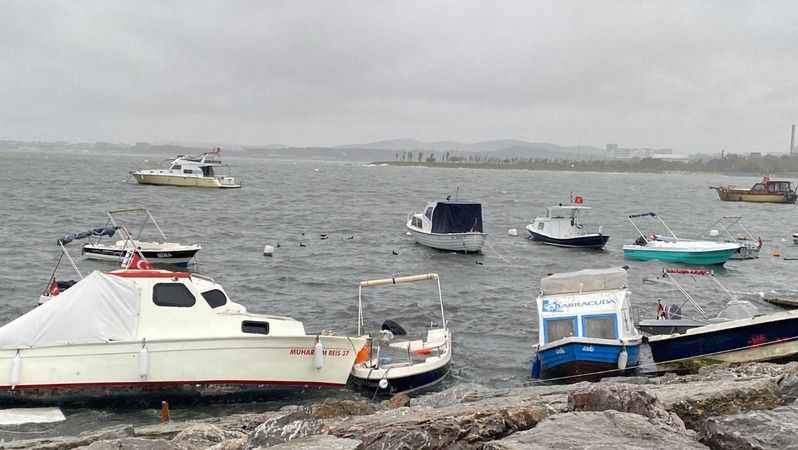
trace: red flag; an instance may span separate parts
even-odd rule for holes
[[[54,277],[48,287],[48,292],[51,297],[59,295],[60,291],[57,282]]]
[[[130,261],[128,265],[128,269],[141,270],[148,270],[153,268],[153,266],[141,256],[138,250],[134,251]]]

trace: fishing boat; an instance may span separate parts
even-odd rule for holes
[[[554,274],[542,279],[537,304],[539,323],[539,342],[534,348],[536,352],[532,366],[532,378],[554,380],[573,382],[620,372],[637,365],[642,336],[634,327],[630,310],[630,293],[627,287],[626,269],[622,268],[583,270],[577,272]]]
[[[417,243],[436,249],[468,253],[481,251],[487,237],[483,230],[482,204],[476,202],[448,200],[428,203],[423,213],[411,214],[407,219],[406,226],[409,232]]]
[[[646,338],[658,371],[691,369],[707,364],[724,362],[732,363],[789,359],[798,355],[798,310],[794,310],[768,314],[758,314],[756,308],[748,302],[736,300],[730,291],[726,290],[731,300],[723,311],[717,317],[709,319],[704,311],[681,286],[680,289],[694,309],[698,310],[702,315],[697,321],[702,323],[698,326],[690,326],[669,334],[657,334]],[[669,275],[680,274],[708,277],[715,280],[710,271],[694,269],[690,272],[683,272],[689,269],[670,269]],[[660,331],[668,328],[666,323],[653,331]],[[680,313],[676,320],[684,316]]]
[[[662,284],[676,289],[684,298],[681,303],[663,304],[661,299],[657,299],[657,313],[655,319],[643,319],[638,321],[636,325],[642,332],[651,335],[682,333],[692,328],[739,319],[755,317],[758,313],[758,309],[751,302],[740,299],[720,282],[711,270],[703,268],[664,268],[657,281]],[[678,280],[681,276],[697,281],[709,281],[717,293],[713,293],[712,298],[714,302],[725,299],[726,305],[716,316],[711,317],[690,292]],[[687,310],[688,305],[698,314],[688,315]]]
[[[212,151],[197,156],[189,155],[179,155],[168,161],[165,168],[159,169],[142,169],[131,172],[131,174],[139,184],[179,186],[186,187],[227,188],[241,188],[241,183],[238,177],[220,173],[230,171],[227,166],[223,165],[220,157],[221,149],[217,148]]]
[[[582,196],[576,196],[574,204],[553,206],[546,209],[546,216],[535,218],[532,224],[527,225],[527,230],[532,240],[559,247],[580,248],[601,249],[605,246],[610,237],[602,233],[601,226],[595,231],[587,230],[580,217],[592,208],[582,205],[583,201]]]
[[[191,263],[201,248],[200,244],[185,244],[168,242],[166,236],[150,211],[145,208],[115,209],[107,213],[108,219],[105,228],[117,230],[124,238],[113,242],[108,242],[105,238],[114,236],[106,234],[92,234],[86,237],[90,240],[82,247],[83,255],[88,259],[121,262],[127,252],[132,249],[139,249],[146,259],[155,264],[165,264],[185,267]],[[134,236],[125,225],[120,223],[119,216],[124,214],[137,214],[143,216],[144,220],[138,226],[138,233]],[[143,231],[148,223],[153,225],[162,240],[156,241],[143,241]]]
[[[319,387],[345,387],[356,355],[366,343],[366,338],[307,333],[301,321],[287,317],[249,313],[245,307],[231,300],[224,288],[210,278],[196,274],[153,269],[141,270],[128,268],[105,273],[94,271],[55,298],[0,327],[0,401],[54,403],[109,399],[138,401],[155,396],[159,399],[186,396],[194,398],[244,392],[269,392],[275,389]]]
[[[710,186],[710,189],[716,190],[720,200],[725,201],[759,202],[776,203],[795,203],[798,196],[793,188],[790,181],[783,181],[771,180],[766,175],[761,182],[756,183],[749,189],[732,186]]]
[[[734,260],[754,259],[758,258],[763,242],[761,238],[755,238],[742,221],[742,217],[738,216],[723,216],[710,226],[708,234],[711,239],[717,240],[722,239],[722,242],[729,242],[738,243],[741,247],[729,258]]]
[[[640,236],[631,244],[623,245],[624,258],[643,261],[656,260],[694,265],[710,265],[723,264],[740,250],[741,244],[734,242],[723,242],[682,239],[676,236],[669,226],[665,223],[663,219],[653,212],[631,215],[627,217]],[[671,236],[658,235],[653,233],[647,235],[635,224],[634,219],[648,217],[658,220]]]
[[[452,342],[451,331],[447,328],[439,276],[433,272],[427,274],[363,281],[358,284],[358,313],[357,328],[359,337],[365,331],[366,325],[363,307],[363,289],[368,287],[389,286],[430,281],[435,283],[437,290],[436,300],[440,308],[440,322],[429,323],[424,333],[407,332],[403,327],[393,320],[385,320],[379,330],[367,334],[368,341],[363,353],[359,354],[351,373],[351,384],[355,387],[366,391],[371,394],[378,393],[383,395],[414,392],[426,389],[438,383],[448,375],[452,354]],[[416,334],[417,339],[411,339],[407,336]],[[393,339],[402,336],[398,341]]]

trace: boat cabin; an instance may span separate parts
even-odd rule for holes
[[[218,158],[218,154],[206,153],[198,156],[186,155],[178,155],[170,164],[168,170],[169,174],[189,176],[215,177],[214,167],[222,166],[222,162]]]
[[[539,345],[543,346],[570,337],[592,338],[610,340],[620,339],[637,335],[631,315],[626,279],[626,271],[622,268],[587,270],[569,273],[554,274],[542,279],[540,294],[537,299],[539,322]]]
[[[790,181],[781,181],[769,180],[766,176],[762,181],[753,185],[751,189],[751,193],[772,194],[789,193],[793,191]]]
[[[584,233],[581,232],[583,225],[580,221],[580,216],[583,211],[590,210],[590,207],[578,205],[560,205],[547,208],[545,217],[539,217],[535,219],[533,227],[534,230],[548,235],[564,237],[573,236],[577,236]]]
[[[480,203],[461,201],[443,201],[429,203],[425,209],[424,213],[414,214],[410,220],[410,226],[424,232],[441,234],[456,233],[469,233],[473,232],[482,233],[483,229],[482,207]]]

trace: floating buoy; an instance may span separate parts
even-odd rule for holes
[[[508,235],[511,236],[518,236],[518,232],[517,229],[513,228],[512,228],[508,230]]]
[[[407,236],[411,236],[412,234],[412,233],[408,231],[404,234]]]
[[[709,235],[712,237],[716,237],[720,234],[718,230],[714,229],[713,229],[709,231]]]
[[[378,383],[379,388],[385,390],[383,389],[387,389],[389,385],[388,380],[384,378],[382,378]]]
[[[780,250],[778,248],[774,248],[773,253],[772,251],[772,256],[776,257],[780,257],[781,255]]]
[[[266,256],[270,257],[273,256],[274,248],[273,246],[269,245],[265,245],[263,251],[263,255]]]
[[[318,337],[314,347],[314,367],[318,370],[322,369],[324,365],[324,350],[323,346]]]

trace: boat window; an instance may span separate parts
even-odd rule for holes
[[[413,217],[411,221],[411,225],[417,228],[422,228],[422,223],[421,219],[417,217]]]
[[[210,177],[214,176],[214,171],[212,167],[208,166],[203,166],[202,168],[203,176]]]
[[[616,325],[616,319],[614,315],[604,315],[600,316],[589,316],[583,317],[583,331],[584,337],[588,337],[608,339],[613,339],[617,338]]]
[[[428,207],[425,212],[425,216],[429,219],[432,220],[432,217],[433,207]]]
[[[153,301],[156,305],[166,307],[190,307],[194,306],[196,299],[186,286],[180,283],[156,283],[153,288]]]
[[[192,174],[193,172],[193,170],[189,169],[185,169],[184,168],[183,173],[188,174]]]
[[[219,289],[215,289],[201,293],[203,297],[211,308],[216,308],[225,305],[227,301],[225,294]]]
[[[765,192],[765,185],[761,183],[758,183],[754,185],[751,190],[753,192]]]
[[[538,230],[543,230],[544,228],[544,224],[543,222],[539,222],[538,225]]]
[[[252,321],[242,321],[241,329],[243,333],[261,334],[265,335],[269,333],[269,326],[268,322]]]
[[[169,169],[174,170],[179,170],[183,167],[180,165],[174,165]]]
[[[546,342],[552,342],[564,338],[575,335],[576,332],[575,328],[576,322],[574,318],[563,318],[559,319],[546,319],[545,322],[546,332],[545,330],[546,338]]]

